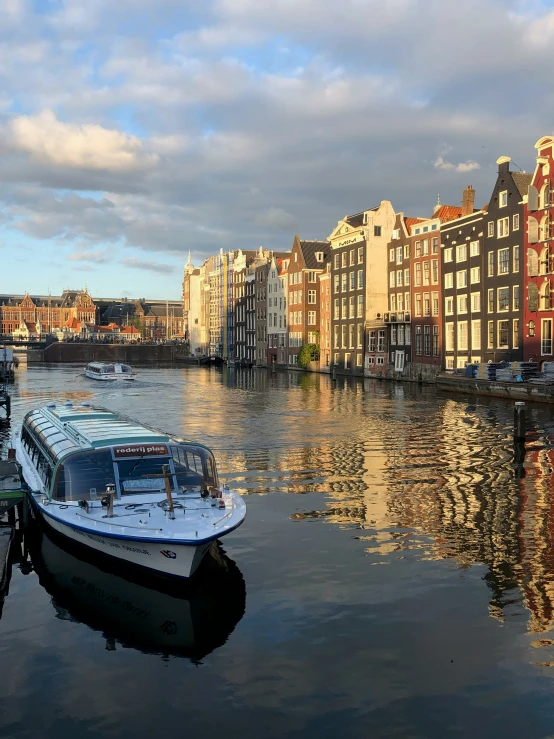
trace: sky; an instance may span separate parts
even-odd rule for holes
[[[190,250],[195,265],[221,249],[290,249],[295,233],[306,239],[327,238],[340,219],[390,199],[395,209],[411,216],[430,216],[440,193],[441,203],[458,204],[468,183],[475,186],[477,206],[489,201],[500,155],[512,156],[513,168],[533,171],[536,140],[554,132],[554,3],[525,0],[227,0],[0,0],[0,293],[59,293],[65,288],[86,288],[95,296],[179,299],[183,268]]]

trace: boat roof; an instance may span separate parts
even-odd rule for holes
[[[95,362],[89,362],[86,367],[112,367],[116,365],[123,366],[130,366],[118,361],[109,362],[93,361]]]
[[[73,407],[72,405],[58,406],[52,405],[32,411],[27,415],[25,421],[33,426],[58,459],[80,449],[109,447],[115,445],[133,443],[157,443],[181,440],[176,437],[172,437],[162,431],[158,431],[127,417],[104,408],[91,406]]]

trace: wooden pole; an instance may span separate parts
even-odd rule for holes
[[[171,488],[171,477],[169,469],[169,465],[163,465],[162,469],[164,480],[166,493],[168,502],[169,514],[169,519],[174,519],[175,517]]]
[[[519,401],[515,403],[514,412],[514,439],[519,440],[525,440],[526,436],[526,427],[525,406],[524,402]]]

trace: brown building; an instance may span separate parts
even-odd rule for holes
[[[97,314],[95,302],[86,290],[80,291],[68,290],[63,292],[61,296],[30,296],[28,292],[23,295],[0,295],[0,325],[2,334],[9,335],[20,330],[21,326],[25,324],[34,324],[40,327],[40,332],[45,335],[63,330],[64,326],[74,319],[83,324],[94,325],[97,321]]]
[[[331,322],[332,318],[331,305],[331,262],[328,260],[325,270],[319,274],[319,281],[320,287],[319,291],[320,299],[320,335],[319,339],[320,347],[320,366],[322,370],[329,371],[331,360]]]
[[[288,338],[288,364],[296,367],[299,350],[305,344],[319,344],[320,330],[320,283],[318,277],[325,270],[330,252],[330,246],[327,241],[301,240],[297,234],[293,243],[288,270],[288,325],[289,331]]]
[[[269,267],[269,263],[266,262],[256,267],[255,272],[256,321],[256,360],[255,362],[257,366],[265,366],[267,359],[267,286]]]

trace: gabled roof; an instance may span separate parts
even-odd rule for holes
[[[408,233],[410,233],[410,227],[429,219],[406,217],[405,216],[404,220]]]
[[[329,257],[331,249],[328,241],[304,240],[300,240],[300,246],[307,269],[323,269],[324,266]],[[317,261],[316,256],[317,252],[322,252],[324,255],[323,261]]]
[[[442,224],[452,220],[459,218],[462,214],[462,206],[442,205],[433,213],[432,218],[439,218]]]
[[[512,178],[520,195],[523,196],[528,194],[528,188],[532,181],[533,177],[532,173],[516,172],[510,172]]]

